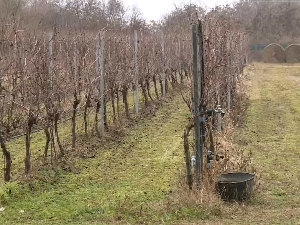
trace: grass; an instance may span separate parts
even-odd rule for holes
[[[164,216],[162,212],[156,212],[157,208],[161,208],[162,202],[166,200],[169,192],[177,186],[180,172],[184,165],[183,152],[182,128],[187,122],[188,112],[180,96],[176,96],[172,101],[167,102],[165,106],[158,110],[154,117],[141,121],[132,128],[125,130],[124,136],[113,142],[109,142],[104,145],[96,139],[91,139],[91,143],[82,144],[81,148],[95,148],[97,153],[96,157],[85,159],[77,158],[72,166],[76,168],[76,172],[67,172],[60,168],[55,172],[46,168],[40,168],[36,175],[37,179],[28,181],[24,184],[19,184],[15,182],[2,186],[2,203],[6,210],[1,213],[0,224],[27,224],[70,224],[75,223],[84,224],[88,222],[103,223],[112,223],[116,221],[125,221],[134,223],[150,219],[153,222],[160,222],[162,218],[167,221],[175,216],[172,212]],[[34,134],[32,150],[39,148],[39,144],[40,134]],[[18,140],[9,146],[10,150],[18,145]],[[22,151],[13,151],[14,155],[22,154]],[[186,211],[182,211],[182,215],[186,214]]]
[[[25,148],[25,136],[12,140],[6,144],[11,153],[13,162],[12,167],[12,180],[17,180],[24,170]],[[31,136],[31,153],[32,161],[35,161],[39,159],[43,156],[45,144],[45,136],[42,131],[37,133],[33,133]],[[68,148],[71,144],[71,133],[72,125],[70,120],[69,120],[58,125],[61,143]],[[94,106],[88,110],[88,114],[87,118],[88,124],[88,133],[95,133],[94,128],[95,106]],[[131,113],[131,118],[134,120],[139,119],[135,112],[135,97],[133,92],[129,92],[128,99],[129,109]],[[84,133],[84,126],[83,115],[77,115],[76,122],[76,133],[78,137]],[[123,123],[119,121],[125,121],[126,124],[124,109],[124,104],[120,95],[120,118],[118,118],[118,123]],[[109,126],[113,123],[112,114],[112,107],[111,102],[107,102],[107,114]],[[144,107],[144,99],[141,93],[139,95],[139,111],[142,111]],[[153,98],[156,98],[154,90],[154,86],[149,90]],[[4,162],[0,161],[0,168],[4,168],[2,163]],[[32,162],[32,166],[33,168],[37,165]],[[100,128],[100,113],[99,116],[99,130]],[[50,157],[50,148],[47,155]],[[3,182],[0,178],[0,186]],[[82,100],[84,104],[85,103],[83,98]]]
[[[300,83],[297,82],[300,77],[300,66],[291,64],[266,64],[256,63],[250,69],[250,106],[248,110],[246,119],[243,127],[239,129],[235,138],[238,147],[252,152],[253,162],[257,172],[257,184],[254,198],[250,204],[242,208],[235,213],[235,219],[223,222],[227,224],[246,224],[299,224],[300,218],[299,212],[300,208],[300,194],[299,190],[300,182],[299,178],[300,170],[299,164],[300,154],[300,149],[299,145],[300,135],[299,129],[300,125],[300,107],[299,103],[300,91]],[[243,143],[243,145],[238,145],[238,143]]]
[[[182,131],[187,122],[189,114],[180,96],[176,96],[157,111],[153,117],[141,121],[133,127],[123,130],[122,135],[113,141],[104,143],[92,138],[89,143],[81,142],[80,149],[87,152],[97,152],[84,158],[75,158],[69,171],[59,167],[56,171],[41,167],[34,180],[29,179],[24,183],[13,182],[0,187],[1,206],[5,207],[5,211],[0,212],[0,224],[148,224],[299,224],[300,219],[299,168],[300,150],[299,146],[300,130],[300,65],[256,63],[248,68],[250,105],[243,123],[237,129],[234,139],[236,148],[252,153],[252,162],[256,170],[256,185],[254,195],[250,202],[243,204],[227,204],[216,202],[208,204],[195,204],[186,196],[182,197],[178,185],[181,175],[185,173],[184,166]],[[17,140],[9,146],[13,153],[13,157],[22,158],[21,144],[24,140]],[[41,134],[35,134],[33,138],[33,148],[38,154],[38,149],[43,147]],[[200,195],[195,195],[195,203]]]

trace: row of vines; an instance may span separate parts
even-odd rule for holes
[[[17,135],[24,135],[25,174],[31,171],[31,137],[33,132],[37,130],[44,131],[45,136],[44,159],[50,158],[51,163],[55,164],[58,159],[68,154],[68,150],[76,147],[78,134],[76,129],[79,120],[83,121],[84,133],[87,139],[90,135],[101,137],[103,133],[108,132],[111,126],[123,120],[130,120],[135,114],[134,107],[130,101],[130,94],[138,90],[145,107],[164,97],[164,92],[168,92],[171,88],[181,91],[182,96],[189,108],[193,117],[193,97],[192,93],[193,55],[191,32],[191,27],[187,24],[183,26],[175,24],[159,30],[152,28],[137,32],[136,43],[132,29],[103,30],[98,33],[79,31],[67,31],[56,28],[52,31],[38,34],[24,30],[10,29],[3,35],[4,39],[0,43],[0,121],[1,131],[0,140],[5,160],[4,171],[5,181],[9,181],[10,177],[12,157],[5,145],[5,139],[9,139]],[[224,10],[215,10],[203,16],[204,40],[204,71],[205,76],[204,105],[208,107],[214,107],[218,104],[229,108],[235,104],[238,83],[242,80],[242,72],[247,51],[247,36]],[[62,143],[59,130],[59,123],[63,123],[71,119],[69,144]],[[135,52],[137,55],[135,63]]]
[[[44,159],[50,157],[51,163],[55,163],[58,158],[65,156],[70,146],[76,148],[78,120],[83,121],[86,139],[91,134],[101,138],[103,133],[109,131],[110,124],[114,125],[123,120],[129,120],[135,116],[135,110],[131,109],[130,94],[138,90],[142,98],[136,97],[146,107],[154,101],[161,99],[170,88],[174,88],[186,78],[191,70],[191,63],[189,57],[191,50],[188,34],[173,35],[159,31],[139,31],[136,40],[131,30],[105,30],[94,34],[82,32],[74,32],[64,33],[55,28],[54,32],[41,33],[39,36],[22,30],[12,30],[6,34],[6,39],[0,43],[0,73],[1,77],[0,88],[1,92],[0,105],[0,125],[3,133],[2,140],[24,135],[25,173],[29,173],[31,166],[31,136],[33,132],[44,130],[45,136]],[[71,137],[69,146],[62,143],[59,130],[59,124],[70,120],[72,124],[69,132]],[[3,153],[5,160],[5,181],[10,180],[11,160],[10,152],[4,146]]]
[[[196,44],[193,51],[194,57],[194,74],[193,87],[191,84],[189,94],[184,98],[191,112],[191,119],[184,132],[184,146],[186,159],[187,177],[189,187],[191,190],[195,182],[198,188],[206,181],[207,187],[211,187],[217,175],[226,171],[241,170],[242,164],[235,157],[245,158],[240,153],[235,151],[232,143],[233,129],[239,118],[242,117],[245,109],[245,98],[241,98],[244,93],[244,83],[245,77],[244,68],[247,62],[247,54],[249,44],[247,34],[241,29],[236,21],[224,12],[219,12],[216,10],[209,13],[202,18],[200,23],[197,23],[192,31],[194,36],[193,40]],[[195,130],[193,144],[189,143],[189,137],[191,130]],[[200,88],[196,96],[194,88]],[[195,70],[199,73],[197,80],[196,79]],[[194,151],[190,151],[190,145],[194,147]],[[221,161],[212,165],[212,161]],[[226,116],[222,119],[224,112]]]

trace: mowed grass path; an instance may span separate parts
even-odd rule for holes
[[[250,92],[250,105],[244,127],[238,130],[236,139],[237,147],[242,148],[253,153],[253,163],[257,171],[258,179],[259,183],[257,187],[253,201],[246,205],[241,207],[234,213],[230,219],[222,222],[228,224],[300,224],[300,64],[266,64],[256,63],[249,68],[251,81]]]
[[[87,224],[94,223],[98,224],[119,223],[137,223],[140,219],[145,222],[157,222],[168,219],[160,210],[160,202],[165,200],[169,192],[178,185],[179,171],[184,168],[183,141],[182,136],[184,127],[187,123],[189,112],[179,94],[158,110],[154,117],[141,121],[133,127],[127,129],[124,136],[117,141],[101,144],[94,140],[87,147],[95,149],[97,153],[94,158],[78,159],[73,163],[76,173],[68,173],[60,169],[56,172],[45,170],[38,171],[41,179],[31,182],[28,188],[14,183],[9,185],[11,192],[10,196],[6,195],[4,207],[6,211],[0,212],[0,224]]]

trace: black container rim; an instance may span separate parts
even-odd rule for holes
[[[240,181],[222,181],[218,180],[217,183],[223,184],[230,183],[234,184],[235,183],[241,183],[253,180],[255,176],[255,173],[251,173],[235,172],[231,172],[229,173],[225,173],[220,175],[223,176],[221,175],[234,174],[247,174],[252,176],[248,179]]]

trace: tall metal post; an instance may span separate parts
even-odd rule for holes
[[[100,38],[99,35],[96,41],[96,76],[97,78],[100,74]],[[100,82],[97,82],[98,85],[97,86],[98,90],[100,90]]]
[[[199,48],[198,52],[199,56],[199,72],[200,76],[199,81],[200,104],[199,108],[200,118],[199,116],[200,126],[200,176],[200,183],[202,183],[203,177],[204,157],[204,148],[205,130],[205,126],[204,97],[204,93],[205,79],[204,75],[205,71],[204,72],[203,45],[203,39],[202,24],[200,20],[197,27],[198,42]]]
[[[135,89],[136,95],[135,94],[136,103],[136,114],[138,114],[138,105],[139,101],[138,96],[138,72],[137,55],[137,50],[138,52],[137,47],[138,49],[137,42],[137,30],[135,30],[134,33],[134,58],[135,74],[135,87],[136,91]]]
[[[52,94],[53,86],[52,82],[53,76],[52,78],[53,68],[53,60],[52,62],[53,58],[52,45],[53,37],[52,32],[50,32],[49,35],[49,80],[50,90],[50,94]]]
[[[193,25],[192,29],[193,47],[193,51],[194,81],[194,116],[195,130],[194,128],[195,134],[195,146],[196,166],[195,170],[196,174],[196,181],[197,187],[200,187],[200,131],[199,110],[199,80],[198,59],[198,45],[197,30],[197,26]]]
[[[162,43],[161,48],[162,46],[162,60],[163,76],[163,96],[165,96],[166,92],[166,81],[165,66],[164,51],[165,51],[164,42],[164,36],[162,31],[161,34],[161,39]]]
[[[100,34],[100,39],[101,43],[100,50],[101,51],[100,54],[100,86],[101,104],[101,120],[100,124],[101,132],[104,132],[104,40],[103,33]]]
[[[97,84],[96,82],[97,89],[99,92],[100,93],[100,78],[99,80],[100,76],[100,43],[101,37],[100,39],[100,34],[97,35],[96,44],[96,74]],[[98,131],[98,123],[94,125],[96,125],[97,133]],[[101,93],[100,95],[100,103],[101,101],[101,97],[102,99]],[[100,122],[101,120],[101,114],[100,116]],[[98,120],[98,116],[97,114],[97,118]]]
[[[231,82],[231,74],[228,73],[227,76],[228,76],[227,83],[227,107],[229,111],[231,107],[231,86],[230,88]],[[228,37],[227,42],[226,49],[227,47],[227,55],[228,67],[231,67],[230,50],[230,37]]]
[[[77,49],[76,42],[74,42],[74,74],[75,86],[75,90],[77,90],[77,81],[78,83],[77,76]]]
[[[181,59],[181,49],[180,40],[178,44],[179,59],[179,84],[183,83],[182,82],[182,74]]]

